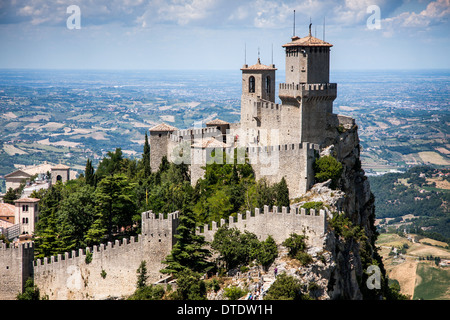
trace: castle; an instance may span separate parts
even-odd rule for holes
[[[230,123],[217,119],[207,122],[206,127],[181,130],[169,125],[162,123],[150,129],[151,165],[152,172],[157,170],[164,155],[170,162],[189,164],[192,185],[203,176],[205,164],[212,162],[221,163],[225,160],[220,155],[226,152],[226,163],[233,163],[234,150],[237,150],[238,163],[247,157],[254,170],[256,179],[266,178],[269,183],[277,183],[284,177],[290,191],[290,198],[295,198],[306,192],[314,183],[313,164],[321,148],[327,145],[328,140],[336,136],[336,129],[340,126],[348,128],[354,126],[354,119],[347,117],[333,114],[333,103],[337,94],[337,83],[329,83],[330,53],[331,44],[312,36],[310,31],[308,36],[301,38],[294,36],[289,43],[284,44],[286,81],[279,84],[279,97],[282,103],[275,103],[275,91],[276,69],[274,64],[268,65],[262,64],[259,58],[256,64],[250,66],[246,64],[242,67],[242,87],[240,123]]]
[[[206,123],[206,127],[181,130],[163,123],[150,129],[151,163],[152,172],[157,170],[164,156],[171,162],[189,164],[192,184],[203,176],[205,164],[211,161],[221,163],[223,151],[227,154],[226,161],[232,163],[237,149],[237,161],[245,161],[246,156],[254,170],[257,179],[265,177],[269,183],[279,182],[283,176],[288,184],[291,199],[309,191],[314,182],[313,164],[320,151],[336,138],[338,127],[348,128],[354,127],[354,119],[332,113],[333,102],[336,97],[337,85],[329,82],[330,44],[312,36],[310,31],[308,36],[301,38],[294,36],[289,43],[284,45],[286,57],[286,81],[279,86],[280,104],[275,103],[275,83],[276,69],[273,64],[268,66],[261,63],[259,57],[256,64],[249,66],[245,64],[242,69],[241,123],[228,123],[218,119]],[[144,212],[141,217],[142,225],[141,233],[138,237],[110,243],[33,261],[33,243],[7,245],[0,242],[0,299],[14,299],[18,292],[22,291],[27,278],[32,277],[41,291],[51,299],[103,299],[131,295],[136,288],[136,272],[141,261],[146,260],[150,281],[154,283],[165,279],[159,272],[164,266],[161,262],[170,252],[175,242],[176,229],[178,225],[178,212],[167,215]],[[197,230],[207,241],[211,241],[218,227],[226,225],[255,233],[262,241],[269,235],[279,244],[292,233],[308,235],[308,245],[322,247],[325,237],[329,212],[300,209],[293,206],[289,208],[266,207],[213,223]],[[92,254],[88,260],[88,251]]]

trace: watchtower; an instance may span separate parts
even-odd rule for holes
[[[70,180],[70,167],[60,163],[60,164],[57,165],[51,168],[51,170],[52,184],[56,184],[59,180],[63,183],[64,183],[69,180]]]
[[[164,156],[168,156],[168,145],[169,135],[173,132],[179,129],[167,124],[161,123],[149,129],[150,135],[149,140],[151,150],[150,151],[150,166],[152,172],[156,172],[158,169]]]
[[[319,144],[323,143],[326,136],[325,130],[328,124],[328,120],[333,111],[333,102],[336,97],[337,87],[335,83],[329,83],[330,57],[330,52],[331,44],[315,37],[311,36],[311,24],[309,27],[309,35],[302,38],[295,36],[291,38],[291,42],[284,44],[286,59],[286,83],[280,83],[279,92],[279,97],[284,105],[289,107],[298,108],[300,117],[295,120],[300,122],[295,125],[300,131],[300,141]]]
[[[271,102],[275,102],[275,73],[276,69],[274,63],[269,66],[262,64],[259,57],[257,63],[249,67],[246,63],[241,69],[242,71],[242,90],[243,94],[254,98],[258,97]]]

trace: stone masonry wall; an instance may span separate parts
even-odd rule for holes
[[[12,244],[8,246],[7,244],[0,241],[0,300],[4,300],[15,299],[18,293],[22,292],[24,284],[28,278],[32,276],[32,263],[34,250],[32,243],[18,244]]]
[[[166,219],[161,213],[158,217],[150,211],[142,213],[142,233],[137,237],[84,249],[42,259],[33,262],[33,244],[24,244],[9,249],[4,243],[0,248],[0,299],[15,299],[16,295],[23,290],[24,283],[28,277],[32,276],[42,295],[47,295],[50,300],[69,300],[102,299],[126,297],[136,291],[137,269],[142,261],[147,261],[148,283],[158,282],[166,276],[158,272],[166,266],[162,262],[170,252],[176,240],[174,236],[179,223],[178,212],[168,214]],[[321,210],[308,212],[303,209],[290,208],[289,212],[284,206],[280,213],[276,206],[270,211],[266,205],[262,210],[256,208],[254,214],[247,212],[220,222],[221,226],[227,222],[229,226],[255,233],[259,239],[265,240],[270,234],[279,245],[293,233],[308,235],[307,243],[312,246],[323,247],[328,212]],[[217,223],[213,221],[211,229],[207,226],[197,233],[205,236],[207,241],[211,241],[218,227]],[[92,261],[86,261],[87,251],[92,253]]]
[[[34,275],[35,283],[40,289],[42,294],[48,295],[51,300],[98,299],[106,299],[110,297],[119,297],[132,294],[136,288],[137,275],[136,271],[142,261],[146,260],[149,279],[149,283],[159,281],[163,276],[159,272],[164,266],[161,262],[170,252],[174,243],[173,235],[178,225],[178,213],[169,214],[166,220],[161,213],[157,219],[152,212],[143,212],[142,217],[142,233],[137,238],[125,239],[121,242],[117,240],[114,244],[110,242],[106,245],[95,246],[91,248],[82,249],[54,257],[39,259],[34,267]],[[86,263],[86,253],[89,249],[92,254],[92,259],[91,263]]]
[[[264,206],[263,210],[256,208],[254,214],[249,211],[244,215],[238,214],[236,218],[230,216],[228,221],[222,219],[219,223],[213,222],[211,226],[205,225],[203,230],[198,229],[198,234],[205,236],[205,241],[212,241],[215,233],[219,227],[227,224],[231,228],[236,228],[242,231],[246,230],[256,234],[259,240],[265,240],[270,234],[278,245],[280,244],[293,233],[308,235],[307,243],[309,246],[322,247],[326,231],[326,220],[328,212],[321,210],[317,212],[313,208],[309,211],[292,207],[288,213],[287,207],[282,207],[280,212],[275,205],[270,212],[268,205]]]

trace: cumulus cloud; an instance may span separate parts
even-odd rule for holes
[[[266,28],[285,28],[292,25],[292,15],[295,8],[298,25],[308,25],[310,16],[315,24],[321,24],[325,16],[328,26],[351,27],[357,25],[365,25],[368,16],[367,7],[371,5],[379,5],[386,26],[397,26],[410,27],[429,26],[440,21],[448,19],[450,9],[449,0],[438,0],[430,2],[421,13],[408,12],[398,13],[392,18],[391,14],[407,0],[282,0],[278,1],[268,0],[254,0],[250,1],[234,0],[29,0],[17,1],[10,1],[0,1],[0,24],[28,23],[32,25],[64,25],[67,18],[66,8],[70,5],[77,5],[81,8],[82,26],[111,24],[115,23],[121,25],[136,27],[149,27],[161,24],[170,24],[182,26],[194,25],[210,28],[218,27],[237,28],[247,27]]]
[[[394,17],[387,18],[382,22],[385,22],[388,27],[392,28],[396,27],[417,28],[423,28],[442,23],[447,22],[450,15],[450,0],[438,0],[429,3],[425,9],[419,13],[411,12],[404,12]]]

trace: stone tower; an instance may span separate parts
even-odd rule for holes
[[[69,180],[70,180],[70,167],[60,163],[60,164],[57,165],[51,168],[51,172],[52,182],[53,185],[57,183],[60,180],[63,184]]]
[[[309,35],[302,38],[296,36],[292,37],[292,41],[284,45],[286,60],[286,82],[280,84],[279,91],[279,96],[283,104],[287,106],[291,106],[300,113],[294,120],[299,122],[296,124],[300,141],[322,144],[326,136],[326,129],[328,125],[328,120],[331,116],[333,111],[333,102],[336,97],[336,83],[329,83],[330,49],[332,45],[311,35],[311,29]]]
[[[242,85],[241,108],[241,125],[243,129],[247,129],[261,127],[261,114],[256,106],[259,101],[264,101],[274,103],[275,101],[275,71],[277,70],[272,63],[270,66],[262,64],[259,57],[257,63],[251,66],[245,65],[241,68],[242,74]]]
[[[150,153],[150,162],[151,172],[156,172],[158,169],[164,156],[168,156],[168,146],[170,135],[173,132],[178,130],[177,128],[164,123],[161,123],[149,129],[150,135],[149,139],[149,143],[151,148]]]

